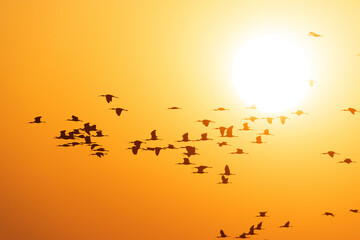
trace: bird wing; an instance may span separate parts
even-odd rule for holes
[[[230,175],[230,170],[228,165],[226,165],[225,168],[225,175]]]

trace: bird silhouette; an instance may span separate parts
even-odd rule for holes
[[[200,139],[196,141],[201,141],[214,140],[207,137],[207,133],[203,133],[202,135],[201,133],[201,139]]]
[[[356,162],[351,160],[350,158],[346,158],[345,160],[341,161],[338,162],[341,163],[345,163],[349,164],[352,163],[356,163]]]
[[[85,139],[85,144],[91,144],[92,142],[90,136],[86,136]]]
[[[107,95],[100,95],[100,97],[105,97],[107,102],[109,103],[112,102],[113,98],[119,98],[115,96],[110,94],[105,94]]]
[[[172,110],[179,110],[183,108],[175,107],[170,107],[167,109]]]
[[[163,148],[161,147],[148,147],[145,149],[144,150],[154,151],[156,156],[158,156],[160,152]]]
[[[255,228],[255,230],[262,230],[262,222],[261,222],[258,224],[257,225]]]
[[[255,230],[255,226],[253,224],[250,228],[248,233],[246,234],[249,235],[255,235],[254,228]]]
[[[203,171],[207,168],[211,168],[212,167],[201,165],[197,167],[193,167],[196,168],[197,168],[197,172],[192,172],[194,173],[203,174],[204,173],[208,173]]]
[[[341,109],[341,111],[348,111],[352,114],[354,115],[356,112],[360,112],[354,108],[349,108],[347,109]]]
[[[248,118],[244,118],[243,120],[250,120],[251,122],[255,122],[255,120],[259,119],[259,118],[252,116]]]
[[[149,139],[145,139],[148,140],[161,140],[157,137],[156,132],[156,130],[153,130],[151,133],[151,138]]]
[[[249,154],[247,153],[246,153],[242,150],[244,149],[237,149],[236,152],[232,152],[231,154]]]
[[[187,152],[185,153],[184,154],[189,157],[193,155],[198,155],[198,153],[196,153],[196,148],[193,146],[185,146],[187,147],[183,147],[181,148],[185,148]]]
[[[359,210],[357,209],[350,209],[350,212],[357,213],[359,213]]]
[[[245,131],[254,130],[252,129],[248,126],[248,123],[243,123],[243,128],[238,130],[243,131]]]
[[[218,147],[227,146],[228,146],[228,143],[224,141],[222,142],[220,142],[216,143],[220,146]]]
[[[222,229],[220,231],[220,236],[216,237],[219,238],[223,238],[230,237],[226,235]]]
[[[310,87],[313,87],[315,85],[313,84],[317,82],[313,80],[308,80]]]
[[[335,217],[334,216],[334,214],[330,212],[326,212],[322,215],[329,216]]]
[[[233,126],[229,126],[231,127],[227,128],[225,137],[235,137],[233,134]]]
[[[257,136],[256,139],[256,141],[251,142],[253,143],[260,144],[264,143],[262,140],[261,136]]]
[[[96,133],[97,134],[93,136],[96,137],[104,137],[108,135],[103,135],[102,130],[97,130]]]
[[[309,32],[308,36],[317,37],[323,37],[323,35],[320,35],[313,32]]]
[[[223,174],[221,177],[222,182],[219,182],[219,184],[228,184],[229,183],[228,180],[230,179],[226,178]]]
[[[273,135],[269,133],[269,129],[265,129],[263,133],[260,133],[260,135]]]
[[[99,158],[104,157],[105,154],[102,152],[97,152],[90,155],[95,155],[99,157]]]
[[[84,128],[80,130],[84,130],[86,133],[90,135],[90,131],[97,131],[96,125],[90,125],[90,123],[85,123],[84,126]]]
[[[290,226],[290,222],[288,221],[283,225],[279,227],[282,228],[288,228],[293,226]]]
[[[321,154],[328,154],[332,159],[336,153],[338,155],[341,153],[337,153],[333,151],[329,151]]]
[[[42,116],[39,116],[37,117],[34,118],[34,121],[30,122],[27,123],[37,123],[35,124],[44,123],[46,122],[41,121]]]
[[[246,109],[253,109],[253,110],[257,109],[256,106],[257,105],[252,104],[254,105],[249,106],[251,107],[246,107]]]
[[[119,117],[121,115],[122,111],[129,111],[127,109],[119,108],[111,108],[108,110],[115,110],[116,113]]]
[[[285,124],[285,120],[290,118],[287,117],[285,116],[280,116],[276,118],[280,118],[281,123],[284,124]]]
[[[130,148],[127,149],[131,149],[133,154],[136,155],[137,155],[138,151],[140,148],[141,147],[133,146]]]
[[[142,143],[145,143],[139,140],[135,140],[135,141],[129,143],[133,143],[135,147],[140,148]]]
[[[72,115],[70,119],[65,119],[68,121],[81,122],[83,121],[81,120],[77,117],[78,116]]]
[[[270,117],[265,117],[267,118],[263,118],[261,119],[266,119],[269,124],[272,124],[272,122],[274,118]]]
[[[97,148],[99,149],[94,149],[94,151],[104,152],[108,152],[110,150],[106,150],[105,148]]]
[[[174,145],[170,144],[168,144],[168,146],[163,149],[177,149]]]
[[[91,150],[92,150],[96,147],[101,146],[99,144],[95,143],[94,142],[91,146]]]
[[[249,238],[245,235],[247,234],[245,233],[244,233],[239,236],[235,238]]]
[[[181,163],[176,163],[179,165],[193,165],[193,163],[190,163],[190,162],[189,158],[183,158],[184,161]]]
[[[228,176],[233,175],[235,174],[231,174],[230,169],[228,165],[226,165],[225,168],[225,172],[219,175],[225,175]]]
[[[226,129],[228,128],[225,127],[219,127],[214,129],[219,129],[220,131],[221,137],[224,137]]]
[[[213,111],[221,111],[230,110],[222,107],[220,107],[216,109],[213,109]]]
[[[205,119],[203,120],[199,120],[196,122],[201,122],[204,126],[208,127],[210,123],[214,123],[216,122],[209,120]]]
[[[266,212],[259,212],[259,215],[255,216],[258,217],[269,217],[265,215],[268,213]]]
[[[291,114],[295,114],[299,116],[303,114],[309,114],[307,113],[306,113],[301,110],[297,110],[296,112],[291,112]]]
[[[190,141],[189,138],[189,133],[186,133],[182,135],[182,140],[178,141],[179,142],[186,142]]]

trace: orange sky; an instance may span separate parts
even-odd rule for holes
[[[350,107],[359,108],[360,70],[360,32],[357,25],[360,20],[360,1],[286,1],[274,0],[232,1],[28,1],[0,2],[1,65],[0,78],[1,122],[0,199],[0,240],[124,239],[131,240],[154,239],[214,239],[222,228],[231,238],[248,231],[251,225],[263,220],[264,231],[250,238],[274,240],[357,239],[360,234],[358,227],[360,214],[350,214],[349,208],[360,209],[359,117],[339,110]],[[302,48],[311,63],[316,84],[305,98],[295,108],[283,113],[268,114],[248,109],[234,89],[231,77],[231,66],[238,49],[246,42],[259,35],[268,33],[285,35]],[[54,138],[62,130],[82,127],[82,123],[66,122],[72,114],[96,126],[109,136],[98,141],[111,152],[102,159],[91,155],[88,147],[61,148],[56,146],[65,142]],[[162,140],[144,147],[175,145],[179,146],[196,145],[200,155],[191,157],[192,162],[212,166],[206,175],[191,174],[191,166],[176,166],[183,159],[182,149],[162,151],[157,158],[152,151],[141,151],[135,156],[128,149],[130,141],[147,139],[154,128]],[[277,116],[281,114],[291,116],[284,126],[278,120],[269,126],[264,120],[249,124],[256,130],[249,132],[234,131],[238,138],[226,139],[231,146],[217,147],[219,132],[213,127],[234,125],[239,130],[246,116]],[[186,131],[192,140],[206,132],[216,140],[207,142],[176,143]],[[230,185],[217,184],[226,163],[236,175],[230,177]],[[264,137],[265,145],[250,144],[266,127],[275,135]],[[110,103],[97,96],[106,92],[120,97]],[[122,107],[130,110],[117,117],[109,107]],[[216,122],[207,128],[195,121],[201,119],[210,119]],[[43,116],[44,124],[26,124],[38,115]],[[299,117],[288,113],[301,108],[310,114]],[[320,154],[329,150],[340,152],[334,159]],[[229,155],[236,148],[243,148],[249,155]],[[350,165],[336,163],[346,157],[358,162]],[[255,218],[259,211],[268,211],[270,217],[263,219]],[[323,34],[325,38],[312,38],[306,35],[311,31]],[[278,227],[289,220],[294,227],[285,230]],[[227,107],[231,111],[213,112],[216,107]],[[324,211],[334,212],[335,218],[323,216]],[[166,109],[177,105],[183,110],[173,111]]]

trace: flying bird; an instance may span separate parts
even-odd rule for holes
[[[224,142],[220,142],[216,143],[220,146],[218,147],[226,146],[224,145],[228,146],[227,142],[223,141]]]
[[[257,136],[256,139],[256,141],[251,142],[253,143],[260,144],[264,143],[262,140],[261,136]]]
[[[297,110],[296,112],[291,112],[291,114],[295,114],[299,116],[303,114],[309,114],[307,113],[306,113],[301,110]]]
[[[256,109],[256,105],[252,104],[254,105],[249,106],[251,107],[246,107],[246,109],[251,109],[255,110]]]
[[[332,159],[336,153],[338,155],[341,153],[337,153],[333,151],[329,151],[321,154],[328,154]]]
[[[308,80],[310,87],[313,87],[315,85],[313,84],[317,82],[316,81],[309,79],[311,80]]]
[[[285,124],[285,120],[290,118],[287,117],[285,116],[280,116],[276,118],[280,118],[281,123],[284,124]]]
[[[214,129],[219,129],[220,131],[221,137],[224,137],[226,129],[228,128],[225,127],[219,127]]]
[[[229,126],[231,127],[227,128],[225,137],[235,137],[233,134],[233,126]]]
[[[183,147],[181,148],[185,148],[187,152],[185,153],[184,154],[189,157],[193,155],[198,155],[198,153],[196,153],[196,148],[193,146],[185,146],[187,147]]]
[[[265,215],[268,213],[266,212],[259,212],[259,215],[255,216],[258,217],[269,217]]]
[[[221,111],[230,110],[222,107],[220,107],[216,109],[213,109],[213,111]]]
[[[122,111],[129,111],[127,109],[119,108],[111,108],[108,110],[115,110],[116,113],[119,117],[121,115]]]
[[[104,137],[108,135],[104,135],[102,132],[102,130],[98,130],[97,132],[96,130],[96,135],[93,137]]]
[[[196,141],[201,141],[214,140],[207,137],[207,133],[203,133],[202,135],[201,133],[201,139],[200,139]]]
[[[167,109],[172,110],[178,110],[183,108],[175,107],[170,107]]]
[[[46,122],[42,122],[41,119],[43,117],[39,116],[37,117],[35,117],[33,122],[28,122],[31,123],[37,123],[37,124],[41,123],[45,123]]]
[[[184,161],[181,163],[176,163],[179,165],[193,165],[193,163],[190,163],[190,162],[189,158],[183,158]]]
[[[263,133],[260,133],[260,135],[273,135],[269,133],[269,129],[265,129]]]
[[[262,230],[262,222],[261,222],[258,224],[257,225],[255,228],[255,230]]]
[[[290,222],[288,221],[283,225],[279,227],[281,228],[285,228],[292,227],[291,225],[290,227]]]
[[[356,162],[351,160],[350,158],[346,158],[345,160],[338,162],[341,163],[345,163],[349,164],[352,163],[356,163]]]
[[[228,180],[230,179],[226,178],[223,174],[221,177],[222,182],[219,182],[219,184],[228,184],[229,183]]]
[[[170,144],[168,144],[168,146],[163,149],[177,149],[174,145]]]
[[[236,152],[232,152],[231,154],[249,154],[247,153],[246,153],[242,150],[244,149],[237,149]]]
[[[317,37],[323,37],[323,35],[320,35],[313,32],[309,32],[308,36]]]
[[[80,120],[77,116],[73,115],[72,115],[70,119],[66,119],[66,121],[82,122],[82,120]]]
[[[230,169],[228,165],[226,165],[225,168],[225,172],[219,175],[225,175],[228,176],[233,175],[235,174],[231,174]]]
[[[246,233],[244,233],[239,236],[235,238],[249,238],[247,237],[246,237]]]
[[[223,238],[230,237],[226,235],[222,229],[220,231],[220,236],[216,237],[219,238]]]
[[[334,216],[334,214],[330,212],[326,212],[322,215],[329,216],[335,217]]]
[[[254,130],[252,129],[248,126],[248,123],[243,123],[243,128],[238,130],[243,131],[245,131]]]
[[[248,118],[244,118],[243,120],[250,120],[251,122],[255,122],[255,120],[259,119],[259,118],[252,116]]]
[[[110,94],[105,94],[107,95],[100,95],[100,97],[105,97],[107,102],[110,103],[113,99],[114,98],[119,98],[115,96]]]
[[[151,138],[149,139],[145,139],[148,140],[161,140],[157,137],[156,132],[156,130],[153,130],[151,133]]]
[[[90,125],[90,123],[85,123],[84,126],[84,128],[80,130],[84,130],[86,133],[90,135],[90,131],[97,131],[96,125]]]
[[[209,120],[205,119],[203,120],[199,120],[196,122],[201,122],[204,126],[208,127],[210,123],[214,123],[216,122]]]
[[[263,118],[261,119],[266,119],[269,124],[272,124],[272,122],[274,118],[270,117],[265,117],[267,118]]]
[[[196,172],[192,172],[194,173],[203,174],[204,173],[208,173],[203,171],[207,168],[211,168],[212,167],[201,165],[197,167],[193,167],[196,168],[197,168],[198,171]]]
[[[255,228],[253,224],[250,228],[248,233],[246,234],[249,235],[256,235],[254,231]]]
[[[348,111],[354,115],[356,112],[360,112],[354,108],[349,108],[347,109],[341,109],[341,111]]]
[[[359,213],[359,210],[357,209],[350,209],[350,212],[357,213]]]
[[[97,152],[90,155],[95,155],[99,157],[100,158],[104,156],[105,154],[102,152]]]

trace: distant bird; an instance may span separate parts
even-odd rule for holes
[[[219,127],[214,129],[219,129],[220,131],[221,137],[224,137],[226,129],[228,128],[225,127]]]
[[[210,123],[214,123],[216,122],[209,120],[205,119],[203,120],[199,120],[196,122],[201,122],[204,126],[208,127]]]
[[[207,137],[207,133],[203,133],[202,135],[201,133],[201,139],[197,140],[200,141],[201,141],[214,140]]]
[[[246,107],[247,109],[251,109],[255,110],[256,109],[256,105],[252,104],[254,105],[249,106],[251,107]]]
[[[256,139],[256,141],[251,142],[253,143],[260,144],[264,143],[262,140],[261,136],[257,136]]]
[[[237,151],[235,152],[230,153],[233,154],[249,154],[247,153],[246,153],[242,150],[244,149],[237,149]]]
[[[105,94],[107,95],[100,95],[100,97],[105,97],[107,102],[110,103],[113,99],[114,98],[119,98],[115,96],[110,94]]]
[[[252,129],[248,126],[248,123],[243,123],[243,128],[238,130],[243,131],[245,131],[254,130]]]
[[[110,151],[105,149],[105,148],[99,148],[95,150],[94,148],[94,151],[104,152],[106,152]]]
[[[231,126],[227,128],[225,137],[235,137],[233,134],[233,126]]]
[[[170,144],[168,144],[168,146],[163,149],[177,149],[174,145]]]
[[[290,118],[287,117],[285,116],[280,116],[276,118],[280,118],[281,123],[284,124],[285,124],[285,120]]]
[[[235,237],[238,238],[249,238],[247,237],[246,237],[246,233],[241,234],[239,237]]]
[[[186,142],[190,141],[189,138],[189,133],[186,133],[182,135],[182,140],[178,141],[179,142]]]
[[[167,109],[172,110],[179,110],[183,108],[175,107],[170,107]]]
[[[228,180],[230,179],[226,178],[223,174],[221,177],[222,182],[219,182],[219,184],[228,184],[229,183]]]
[[[259,215],[255,217],[269,217],[265,215],[268,213],[267,212],[259,212]]]
[[[230,237],[226,235],[222,229],[220,231],[220,236],[216,237],[219,238],[223,238]]]
[[[357,213],[359,213],[359,210],[357,209],[350,209],[350,212]]]
[[[317,82],[313,80],[308,80],[310,87],[313,87],[315,85],[313,84]]]
[[[215,111],[221,111],[230,110],[222,107],[220,107],[216,109],[212,109]]]
[[[259,118],[252,116],[248,118],[244,118],[244,120],[250,120],[251,122],[255,122],[255,120],[259,119]]]
[[[263,118],[261,119],[266,119],[269,124],[272,124],[272,122],[274,118],[270,117],[265,117],[267,118]]]
[[[183,153],[189,157],[193,155],[198,155],[198,153],[196,153],[196,148],[192,146],[185,146],[187,147],[182,147],[186,149],[187,153]]]
[[[137,155],[138,151],[140,148],[141,147],[133,146],[130,148],[127,149],[131,149],[133,154],[136,155]]]
[[[67,130],[63,130],[61,131],[60,132],[60,136],[59,137],[55,137],[55,138],[60,139],[66,139],[67,138],[66,131]]]
[[[321,154],[328,154],[332,159],[336,153],[337,154],[339,155],[341,153],[337,153],[333,151],[329,151]]]
[[[116,113],[119,117],[121,115],[122,111],[129,111],[127,109],[119,108],[111,108],[108,110],[115,110]]]
[[[73,145],[70,144],[64,144],[60,145],[56,145],[59,147],[69,147]]]
[[[149,139],[145,139],[148,140],[161,140],[157,137],[156,132],[156,130],[153,130],[151,133],[151,138]]]
[[[99,144],[95,143],[91,145],[91,149],[92,151],[95,147],[100,146]]]
[[[189,158],[183,158],[184,161],[181,163],[176,163],[179,165],[193,165],[193,163],[190,163],[190,162]]]
[[[93,137],[104,137],[108,135],[103,135],[102,130],[98,130],[97,132],[96,130],[96,135]]]
[[[42,122],[41,119],[43,117],[39,116],[37,117],[35,117],[33,122],[28,122],[31,123],[37,123],[37,124],[41,123],[45,123],[46,122]]]
[[[163,148],[159,147],[153,147],[155,148],[149,147],[148,146],[147,148],[143,150],[147,150],[154,151],[156,156],[158,156],[160,152]]]
[[[78,129],[73,129],[72,133],[73,132],[75,134],[80,134],[80,130]]]
[[[228,176],[233,175],[235,174],[231,174],[230,169],[228,165],[226,165],[225,168],[225,172],[219,175],[225,175]]]
[[[246,234],[249,235],[256,235],[254,231],[255,228],[253,224],[250,228],[248,233]]]
[[[90,125],[90,123],[85,123],[84,126],[84,128],[80,130],[84,130],[86,133],[90,135],[90,131],[97,131],[96,125]]]
[[[90,136],[86,136],[85,139],[85,144],[91,144],[92,142]]]
[[[263,133],[260,133],[260,135],[273,135],[269,133],[269,129],[265,129]]]
[[[104,156],[105,154],[102,152],[97,152],[90,155],[95,155],[99,157],[100,158]]]
[[[291,114],[295,114],[299,116],[303,114],[309,114],[307,113],[306,113],[301,110],[297,110],[296,112],[291,112]]]
[[[194,173],[203,174],[204,173],[208,173],[203,171],[207,168],[211,168],[212,167],[201,165],[197,167],[193,167],[196,168],[197,168],[198,171],[196,172],[192,172]]]
[[[350,158],[346,158],[345,160],[338,162],[341,163],[345,163],[349,164],[352,163],[356,163],[356,162],[351,160]]]
[[[291,227],[290,224],[290,222],[288,221],[283,225],[279,227],[282,228],[286,228]]]
[[[335,217],[334,216],[334,214],[330,212],[326,212],[322,215],[329,216]]]
[[[143,142],[139,140],[135,140],[135,141],[129,143],[134,143],[134,146],[138,148],[140,148],[140,147]]]
[[[255,228],[255,230],[262,230],[262,222],[261,222],[258,224],[257,225]]]
[[[323,37],[323,35],[320,35],[313,32],[309,32],[308,36],[317,37]]]
[[[360,112],[354,108],[349,108],[347,109],[341,109],[341,111],[348,111],[354,115],[356,112]]]
[[[220,142],[216,143],[220,146],[218,147],[226,146],[224,145],[228,146],[227,142],[226,142],[222,141],[224,142]]]
[[[78,121],[82,122],[82,120],[80,120],[77,116],[73,115],[72,114],[71,119],[67,119],[65,120],[69,121],[80,122]]]

